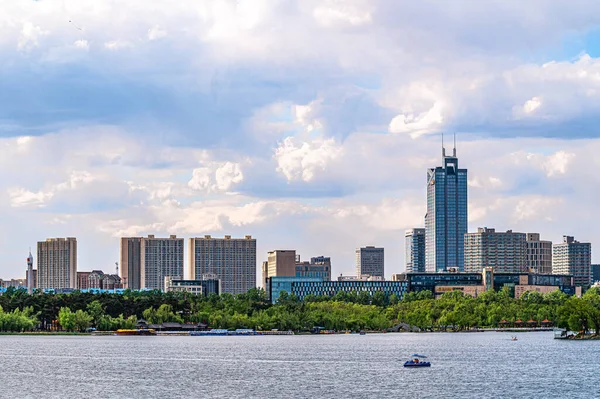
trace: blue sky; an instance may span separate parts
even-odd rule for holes
[[[258,238],[259,264],[272,249],[295,249],[304,257],[331,255],[334,274],[354,272],[354,247],[368,245],[386,247],[386,275],[404,271],[403,230],[424,225],[426,168],[439,165],[441,133],[457,132],[460,165],[469,169],[469,229],[486,226],[542,234],[543,238],[559,242],[563,234],[600,244],[595,209],[599,195],[600,101],[600,5],[592,1],[416,1],[370,0],[186,1],[174,2],[42,0],[10,2],[0,9],[0,218],[2,224],[0,278],[23,277],[27,250],[45,237],[76,236],[79,242],[79,270],[110,269],[118,257],[118,238],[123,235],[238,236],[250,234]]]

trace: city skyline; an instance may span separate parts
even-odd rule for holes
[[[597,76],[600,66],[595,2],[538,4],[534,17],[525,3],[506,7],[497,2],[484,7],[468,1],[439,4],[434,11],[417,1],[409,6],[390,1],[348,1],[347,8],[335,2],[259,4],[251,7],[231,1],[208,5],[156,4],[149,8],[137,2],[109,2],[99,9],[92,2],[66,0],[64,7],[50,2],[16,2],[0,11],[12,23],[0,25],[0,55],[5,61],[0,69],[0,159],[4,172],[0,181],[0,217],[3,221],[1,277],[23,278],[26,266],[23,254],[43,238],[77,236],[79,270],[110,269],[119,258],[119,238],[149,235],[188,237],[256,236],[258,265],[270,250],[292,248],[303,254],[325,254],[332,258],[333,275],[354,273],[354,248],[371,245],[385,248],[386,276],[403,270],[405,230],[422,226],[425,212],[424,170],[439,164],[440,133],[456,134],[460,163],[469,169],[469,233],[487,225],[500,231],[539,232],[542,239],[557,243],[567,234],[593,244],[600,243],[594,203],[600,194],[596,155],[600,150],[597,116],[600,104]]]

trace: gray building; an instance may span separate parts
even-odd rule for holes
[[[600,264],[593,264],[591,265],[592,273],[592,283],[599,282],[600,282]]]
[[[425,272],[425,228],[413,228],[405,232],[405,272]]]
[[[189,267],[190,280],[208,273],[216,275],[221,282],[222,292],[237,294],[245,293],[249,290],[256,287],[256,240],[249,235],[242,238],[232,238],[228,235],[223,238],[212,238],[209,234],[201,238],[190,238]]]
[[[55,290],[68,288],[73,289],[77,289],[77,238],[69,237],[67,238],[50,238],[37,243],[37,288],[44,290],[53,289]]]
[[[373,246],[369,246],[356,249],[356,276],[360,277],[364,275],[384,277],[384,248],[377,248]]]
[[[563,236],[563,242],[558,244],[553,244],[552,270],[553,274],[565,274],[574,276],[574,286],[589,286],[592,278],[591,257],[591,243],[582,243],[574,239],[574,236]]]
[[[495,229],[484,227],[475,232],[466,234],[464,241],[464,271],[470,273],[481,272],[487,267],[492,268],[494,272],[507,273],[518,273],[527,272],[527,242],[525,233],[520,233],[509,230],[505,232],[496,232]]]
[[[455,147],[451,156],[446,156],[445,149],[442,145],[442,156],[443,166],[429,169],[427,173],[427,212],[425,216],[425,260],[427,272],[439,272],[455,269],[460,271],[464,270],[464,237],[467,232],[467,169],[459,169]]]
[[[539,274],[552,274],[552,242],[550,241],[540,240],[540,233],[527,233],[527,266],[530,273]]]
[[[158,238],[152,235],[145,237],[129,237],[121,239],[121,274],[124,287],[131,289],[149,289],[164,290],[165,276],[182,276],[184,269],[184,239],[171,235],[167,238]]]

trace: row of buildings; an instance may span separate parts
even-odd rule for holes
[[[480,272],[487,267],[492,267],[496,272],[517,273],[528,272],[538,274],[568,274],[574,276],[576,285],[583,286],[589,285],[593,280],[591,257],[591,244],[577,241],[571,236],[564,236],[562,242],[554,244],[550,241],[541,240],[539,233],[524,233],[511,231],[499,232],[492,228],[483,227],[474,232],[465,234],[463,248],[464,259],[462,268],[456,268],[467,272]],[[416,228],[405,232],[405,271],[410,272],[427,272],[425,259],[426,251],[425,228]]]
[[[538,233],[500,232],[485,227],[471,233],[467,231],[468,210],[467,169],[459,168],[455,145],[450,156],[442,144],[442,166],[427,169],[427,211],[424,218],[424,227],[412,229],[405,233],[406,274],[394,274],[391,281],[385,281],[384,248],[369,246],[356,249],[356,272],[354,276],[342,276],[332,282],[331,257],[319,256],[304,260],[293,250],[277,250],[269,252],[261,268],[261,284],[269,293],[287,288],[301,297],[311,294],[331,294],[340,290],[372,291],[377,290],[398,294],[419,289],[418,279],[436,281],[438,287],[459,286],[451,282],[462,281],[462,290],[469,291],[486,271],[494,272],[499,285],[511,284],[523,287],[553,287],[568,292],[572,286],[587,287],[595,278],[600,279],[600,269],[591,265],[591,244],[578,242],[571,236],[565,236],[562,243],[555,244],[541,239]],[[189,292],[225,292],[235,294],[244,293],[256,286],[256,240],[250,236],[215,238],[208,236],[188,239],[188,280],[184,280],[184,239],[173,235],[165,239],[150,234],[146,237],[123,237],[120,243],[120,262],[114,275],[97,270],[86,272],[77,270],[77,242],[75,238],[52,238],[37,243],[37,270],[33,270],[33,256],[28,257],[27,285],[29,290],[84,289],[183,290]],[[6,284],[20,284],[12,280]]]
[[[27,260],[28,268],[25,284],[29,290],[38,289],[44,290],[93,289],[112,290],[116,289],[151,290],[166,290],[187,285],[182,282],[184,275],[184,239],[172,235],[167,238],[160,238],[150,235],[146,237],[129,237],[121,239],[120,258],[120,276],[118,266],[115,274],[107,274],[100,270],[86,271],[77,271],[77,241],[75,237],[61,238],[50,238],[37,243],[37,269],[33,269],[33,256],[30,254]],[[239,239],[229,237],[215,238],[207,235],[201,238],[189,238],[189,248],[188,274],[191,281],[220,280],[219,292],[228,292],[233,294],[244,293],[256,286],[256,240],[249,236]],[[195,289],[206,284],[200,282],[196,284],[186,284]]]

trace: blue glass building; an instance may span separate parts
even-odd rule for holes
[[[421,228],[414,228],[405,232],[405,270],[407,273],[414,272],[425,272],[425,229]]]
[[[446,152],[442,145],[443,166],[429,169],[427,175],[427,212],[425,216],[425,260],[427,272],[442,272],[454,269],[464,271],[464,236],[467,232],[467,169],[459,169],[458,161],[455,147],[451,156],[446,156]]]

